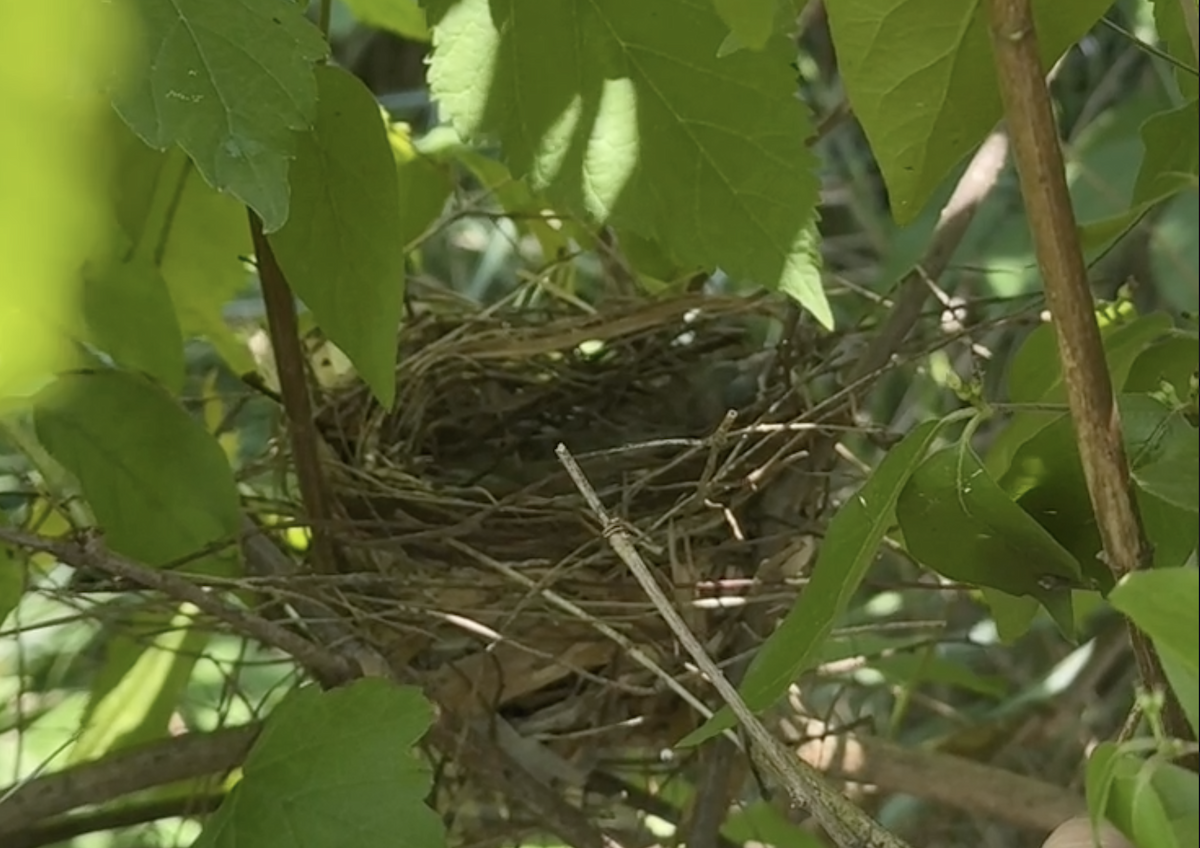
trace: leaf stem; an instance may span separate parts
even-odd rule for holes
[[[321,0],[319,8],[318,25],[327,42],[329,38],[332,10],[332,0]]]
[[[1086,481],[1100,533],[1107,565],[1118,580],[1128,573],[1152,566],[1152,551],[1146,539],[1134,493],[1115,400],[1066,181],[1061,145],[1040,57],[1031,0],[989,0],[994,60],[1025,207],[1057,340],[1068,401]],[[1170,691],[1165,674],[1150,640],[1130,624],[1130,634],[1141,677],[1146,687]],[[1167,713],[1169,730],[1181,738],[1195,738],[1177,701]]]

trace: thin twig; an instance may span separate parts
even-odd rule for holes
[[[316,427],[305,360],[301,346],[299,328],[294,298],[263,229],[262,220],[250,210],[250,224],[270,336],[305,515],[309,522],[315,571],[323,573],[336,573],[333,545],[326,529],[332,517],[320,457],[320,437]]]
[[[828,785],[817,770],[791,755],[754,714],[690,630],[659,585],[622,523],[610,516],[580,466],[565,445],[559,444],[555,453],[602,526],[605,537],[623,563],[628,567],[692,660],[711,683],[745,729],[753,744],[750,753],[781,781],[795,802],[808,810],[840,848],[908,848],[904,842],[882,828],[861,810]]]
[[[358,670],[347,660],[279,625],[228,604],[215,595],[192,583],[183,576],[167,571],[152,569],[104,549],[98,541],[89,543],[65,542],[10,528],[0,528],[0,539],[26,549],[50,554],[61,562],[79,569],[93,569],[188,603],[233,627],[239,634],[255,639],[284,651],[326,684],[335,685],[359,676]]]
[[[989,3],[995,62],[1027,215],[1056,336],[1066,391],[1086,482],[1102,540],[1105,562],[1116,578],[1151,566],[1152,552],[1146,540],[1133,489],[1113,387],[1107,364],[1067,185],[1060,141],[1041,62],[1030,0],[993,0]],[[1131,624],[1130,634],[1143,685],[1169,695],[1163,719],[1170,734],[1189,741],[1195,738],[1181,708],[1173,697],[1155,649],[1149,639]]]

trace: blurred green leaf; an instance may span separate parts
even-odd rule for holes
[[[3,627],[8,616],[20,602],[26,589],[27,573],[27,564],[25,558],[17,551],[0,543],[0,627]],[[3,517],[0,515],[0,524],[4,524]]]
[[[867,0],[827,0],[826,7],[841,74],[851,104],[866,134],[887,184],[893,215],[901,225],[914,220],[944,177],[990,132],[1002,114],[988,31],[986,4],[944,0],[899,0],[884,4]],[[1034,15],[1043,64],[1048,69],[1060,55],[1086,33],[1111,4],[1111,0],[1087,0],[1066,4],[1053,0],[1035,0]]]
[[[192,848],[236,848],[250,844],[258,848],[342,848],[348,844],[368,846],[402,845],[406,848],[443,848],[445,839],[441,819],[424,803],[432,782],[431,771],[413,748],[432,724],[432,710],[418,689],[366,678],[344,688],[322,693],[312,687],[293,693],[273,711],[244,765],[243,778],[207,824]]]
[[[166,393],[142,376],[116,371],[92,371],[64,375],[36,398],[35,429],[48,452],[77,478],[111,549],[156,567],[191,557],[215,543],[233,540],[240,528],[239,497],[230,467],[219,444]]]
[[[183,338],[167,286],[158,269],[152,264],[135,257],[125,262],[108,261],[85,273],[83,307],[91,341],[120,365],[151,375],[173,393],[179,393],[184,379]]]
[[[396,335],[401,318],[404,278],[397,172],[382,117],[371,93],[361,81],[339,68],[325,67],[316,73],[320,94],[318,115],[312,133],[302,137],[291,169],[292,209],[288,223],[269,239],[290,286],[306,304],[329,339],[346,354],[382,405],[389,408],[395,396]]]
[[[397,186],[400,211],[398,226],[398,238],[403,245],[411,247],[441,215],[454,188],[454,179],[448,167],[417,151],[405,126],[394,125],[388,128],[388,137],[397,170]]]
[[[1184,100],[1196,98],[1200,91],[1200,83],[1195,72],[1196,64],[1195,50],[1187,30],[1179,0],[1152,0],[1155,24],[1160,38],[1165,44],[1168,53],[1186,68],[1194,69],[1190,73],[1182,68],[1175,68],[1175,77]]]
[[[831,521],[806,588],[795,605],[757,653],[739,690],[751,710],[762,710],[776,702],[815,659],[838,617],[843,613],[876,555],[880,543],[894,520],[897,497],[947,421],[934,421],[921,424],[890,450],[863,486],[843,504]],[[695,745],[736,724],[732,713],[726,706],[681,742],[681,746]]]
[[[295,131],[307,129],[316,112],[317,88],[313,78],[314,63],[328,54],[328,44],[297,5],[273,0],[135,0],[141,19],[144,49],[136,53],[128,87],[113,98],[119,113],[147,144],[161,150],[177,143],[187,152],[209,184],[236,197],[259,213],[268,232],[278,229],[287,220],[289,205],[288,168],[298,137]]]
[[[439,0],[428,5],[436,36],[430,78],[432,90],[447,117],[465,138],[498,137],[514,175],[528,178],[534,191],[545,190],[555,206],[590,220],[656,238],[680,263],[723,268],[730,276],[788,293],[828,327],[833,317],[821,283],[814,230],[818,189],[816,157],[804,142],[813,133],[806,107],[795,97],[795,80],[788,66],[795,49],[781,32],[772,36],[761,51],[741,51],[721,58],[717,52],[728,30],[710,5],[683,0],[619,0],[598,5],[518,0],[499,6],[486,0]],[[537,90],[538,97],[516,96],[525,90]]]
[[[1185,714],[1194,733],[1200,733],[1200,677],[1188,672],[1183,659],[1178,657],[1165,645],[1156,645],[1163,667],[1172,690]]]
[[[1009,594],[1032,596],[1044,606],[1068,637],[1074,634],[1069,588],[1087,586],[1078,562],[1050,533],[1015,503],[986,471],[976,454],[966,443],[937,452],[918,467],[901,494],[895,508],[907,549],[920,563],[953,580],[979,586],[989,586]]]
[[[931,684],[957,688],[995,699],[1003,698],[1008,692],[1009,686],[1002,677],[977,673],[957,660],[935,656],[916,656],[909,653],[873,659],[867,666],[877,671],[891,682],[914,687],[925,684]]]
[[[1164,568],[1136,572],[1125,576],[1109,596],[1111,604],[1126,615],[1158,644],[1169,651],[1181,661],[1186,672],[1196,678],[1200,678],[1200,627],[1196,613],[1200,599],[1200,573],[1191,568]]]
[[[174,611],[145,610],[108,625],[103,646],[104,661],[92,686],[87,709],[81,721],[80,732],[71,751],[70,762],[75,763],[97,759],[112,751],[128,747],[167,735],[170,718],[178,707],[195,665],[203,653],[209,635],[195,628],[191,611],[185,608]]]
[[[1158,114],[1147,120],[1140,130],[1146,152],[1133,194],[1133,204],[1168,196],[1189,186],[1194,186],[1197,173],[1200,169],[1200,105],[1195,99],[1180,108]]]
[[[0,252],[0,405],[23,403],[57,371],[78,364],[75,333],[78,323],[79,271],[106,233],[103,205],[104,177],[110,162],[100,138],[109,103],[89,81],[108,76],[119,82],[128,51],[126,8],[87,0],[63,0],[53,3],[6,3],[0,34],[0,99],[4,113],[0,125],[0,223],[6,249]]]
[[[416,0],[343,0],[359,21],[375,28],[391,32],[410,40],[424,42],[429,40],[430,34],[426,23],[425,14]]]

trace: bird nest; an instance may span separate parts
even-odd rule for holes
[[[589,750],[670,746],[692,719],[663,678],[686,682],[685,660],[645,593],[605,539],[602,527],[555,452],[560,444],[572,453],[606,509],[620,520],[712,656],[728,656],[739,628],[726,626],[747,583],[786,560],[796,525],[822,489],[805,470],[804,394],[797,388],[825,359],[817,344],[772,346],[782,327],[795,340],[795,313],[779,299],[696,296],[605,305],[603,312],[575,303],[427,313],[408,322],[400,335],[395,404],[384,410],[361,384],[328,395],[317,420],[336,457],[330,479],[345,532],[339,536],[345,564],[370,588],[354,597],[355,610],[378,648],[422,674],[440,702],[500,714],[571,757],[585,728]],[[791,480],[780,509],[780,479]]]

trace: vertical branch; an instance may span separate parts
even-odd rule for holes
[[[263,230],[261,218],[250,211],[250,227],[262,289],[270,337],[278,373],[287,425],[306,519],[311,533],[315,570],[324,573],[336,572],[332,546],[327,531],[331,517],[319,452],[320,437],[316,428],[294,300],[290,289]]]
[[[1040,59],[1030,0],[990,0],[991,29],[996,68],[1024,203],[1056,335],[1067,397],[1089,493],[1101,536],[1106,563],[1116,578],[1150,565],[1151,556],[1134,495],[1114,392],[1104,352],[1066,181],[1061,146]],[[1131,639],[1143,685],[1171,693],[1157,654],[1147,637],[1130,624]],[[1169,697],[1164,717],[1167,731],[1180,738],[1193,738],[1178,702]]]

